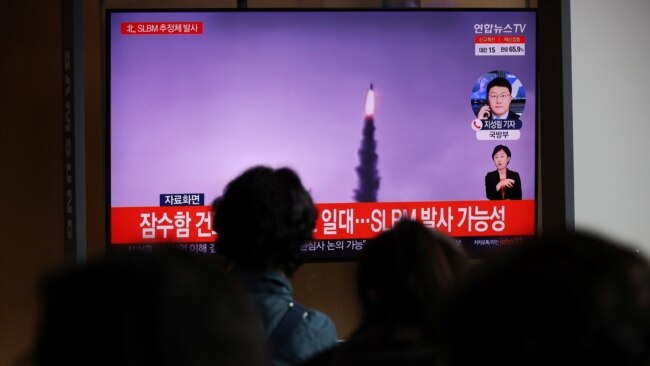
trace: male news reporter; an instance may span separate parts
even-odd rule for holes
[[[488,83],[486,92],[488,101],[488,104],[484,105],[478,112],[478,118],[482,120],[518,120],[520,116],[510,110],[510,105],[512,101],[512,87],[510,83],[506,78],[500,77],[496,77]]]

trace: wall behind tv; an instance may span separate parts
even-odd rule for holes
[[[648,41],[650,34],[650,0],[636,0],[611,1],[605,0],[572,0],[570,4],[571,22],[574,169],[575,223],[578,228],[590,228],[624,241],[650,255],[649,226],[650,212],[650,162],[650,109],[649,105],[650,85],[650,49]]]
[[[35,286],[43,272],[60,265],[63,261],[63,200],[61,76],[61,35],[60,5],[56,2],[42,0],[33,2],[9,1],[0,2],[0,181],[2,204],[0,211],[0,365],[12,365],[18,356],[25,353],[30,346],[36,321],[37,300]]]

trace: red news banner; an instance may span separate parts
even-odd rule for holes
[[[203,22],[171,21],[169,22],[121,22],[121,35],[180,35],[203,34]]]
[[[454,237],[479,236],[517,236],[534,235],[535,207],[533,200],[518,200],[516,201],[460,201],[438,202],[358,203],[338,203],[316,204],[319,213],[314,234],[315,240],[338,239],[354,239],[371,238],[390,228],[403,218],[407,218],[420,221],[426,226]],[[111,243],[118,244],[182,242],[186,243],[213,242],[217,235],[213,232],[210,206],[166,206],[162,207],[111,207]]]
[[[503,36],[504,35],[492,36],[481,35],[479,36],[475,36],[475,43],[483,43],[487,44],[494,43],[500,44],[509,43],[517,44],[521,43],[525,43],[526,37],[522,35],[517,35],[513,36],[509,35]]]

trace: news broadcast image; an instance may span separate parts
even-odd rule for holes
[[[117,11],[109,13],[108,49],[110,184],[110,246],[155,245],[160,242],[193,245],[194,251],[214,252],[210,205],[230,181],[252,165],[287,166],[297,172],[320,210],[314,241],[303,246],[306,257],[317,259],[354,257],[368,240],[406,216],[453,236],[458,244],[479,255],[484,248],[507,244],[535,234],[536,152],[536,13],[529,11],[140,11]],[[511,106],[517,112],[519,124],[497,121],[471,127],[486,93],[480,91],[480,79],[500,76],[517,83]],[[512,153],[508,168],[520,174],[521,200],[488,200],[486,196],[486,173],[496,170],[492,155],[495,146],[506,145]]]

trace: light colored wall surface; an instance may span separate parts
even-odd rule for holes
[[[648,233],[650,229],[650,165],[650,97],[650,0],[571,0],[571,28],[573,95],[575,222],[577,228],[590,228],[624,241],[650,256],[650,244]]]

